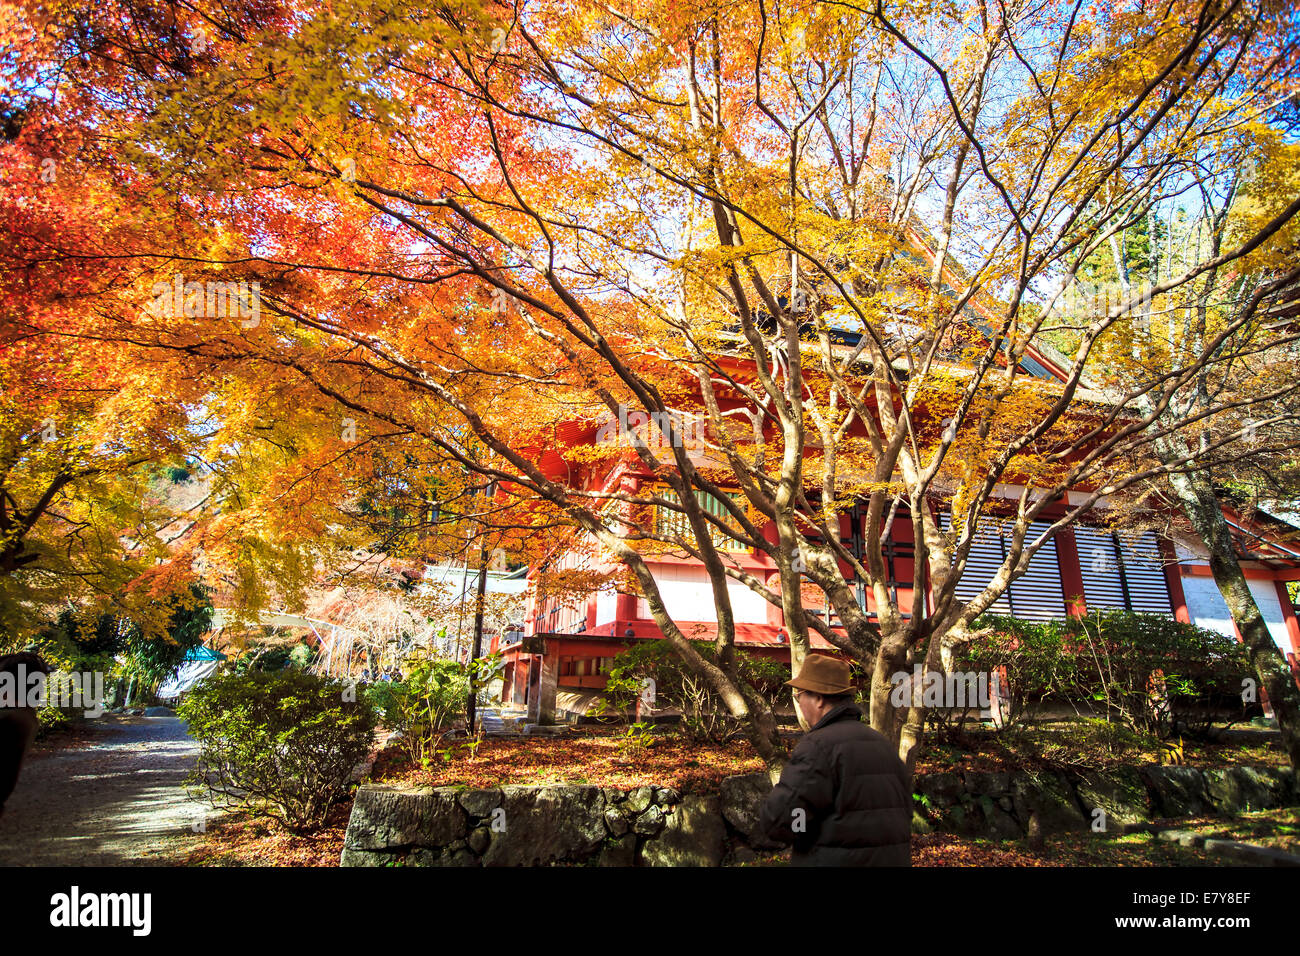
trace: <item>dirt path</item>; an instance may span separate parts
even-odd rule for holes
[[[183,783],[193,764],[198,749],[176,717],[103,717],[87,724],[88,742],[76,748],[29,753],[14,791],[0,817],[0,866],[118,866],[167,865],[201,838],[192,828],[204,812],[204,805],[190,800]]]

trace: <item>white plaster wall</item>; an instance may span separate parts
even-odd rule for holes
[[[654,576],[669,615],[676,621],[716,622],[716,611],[707,573],[702,569],[683,566],[664,566],[654,570]],[[728,581],[728,590],[736,623],[766,623],[766,601],[740,582]],[[650,618],[648,602],[640,598],[637,613],[640,618]]]
[[[616,620],[617,592],[612,586],[597,592],[596,597],[596,626],[611,623]]]
[[[1264,618],[1269,630],[1275,641],[1284,654],[1292,649],[1290,643],[1282,607],[1274,583],[1270,581],[1248,579],[1248,586]]]
[[[1182,583],[1187,606],[1192,622],[1198,626],[1235,638],[1235,632],[1229,611],[1212,577],[1194,576],[1183,576]]]
[[[1183,576],[1182,583],[1189,613],[1194,624],[1235,638],[1235,632],[1229,611],[1213,578],[1205,576]],[[1248,579],[1248,587],[1265,620],[1270,633],[1279,647],[1285,653],[1291,650],[1282,607],[1272,581]]]

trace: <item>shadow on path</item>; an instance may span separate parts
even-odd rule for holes
[[[0,866],[112,866],[167,865],[200,839],[192,827],[208,812],[206,804],[192,800],[183,786],[199,750],[177,717],[104,717],[92,722],[93,743],[83,748],[32,753],[24,764],[16,788],[0,818]]]

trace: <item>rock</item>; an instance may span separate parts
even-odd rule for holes
[[[1205,844],[1205,851],[1210,854],[1226,856],[1242,863],[1258,866],[1300,867],[1300,856],[1282,851],[1228,840],[1214,839],[1206,839]]]
[[[339,867],[371,867],[384,866],[394,861],[394,854],[371,850],[363,850],[345,846],[341,852]]]
[[[501,804],[502,796],[501,789],[489,789],[487,790],[467,790],[459,793],[457,799],[459,804],[470,816],[480,818],[489,816],[492,810]]]
[[[761,809],[764,801],[774,787],[766,771],[736,776],[726,777],[720,785],[720,807],[723,818],[740,833],[750,846],[762,849],[773,849],[782,845],[766,839],[759,826]]]
[[[174,711],[170,708],[163,706],[149,706],[144,711],[144,716],[149,717],[170,717],[175,716]]]
[[[1205,842],[1205,836],[1193,832],[1173,829],[1158,831],[1157,838],[1163,841],[1175,843],[1183,847],[1193,847]]]
[[[1260,768],[1261,772],[1273,779],[1277,780],[1283,788],[1282,793],[1285,803],[1300,801],[1300,775],[1294,767],[1289,766],[1280,768]]]
[[[647,841],[642,848],[642,860],[647,866],[718,867],[722,860],[725,826],[720,810],[718,797],[692,795],[683,798],[668,817],[667,824],[657,838]]]
[[[1011,781],[1010,774],[1005,772],[978,772],[972,771],[964,774],[964,782],[965,790],[975,796],[985,795],[992,798],[1009,797],[1011,790]]]
[[[983,830],[989,837],[999,840],[1011,840],[1022,839],[1025,835],[1025,831],[1014,817],[995,803],[982,808],[983,816]]]
[[[607,807],[604,814],[605,823],[610,833],[616,836],[621,836],[628,832],[629,825],[627,820],[619,810],[613,807]]]
[[[1151,815],[1150,799],[1140,773],[1134,768],[1123,767],[1108,771],[1083,771],[1075,778],[1075,788],[1091,827],[1094,811],[1099,808],[1104,811],[1107,831],[1147,820]]]
[[[1261,783],[1265,783],[1280,806],[1289,806],[1300,802],[1300,783],[1297,779],[1295,768],[1289,767],[1259,767],[1251,769]]]
[[[653,836],[663,829],[665,820],[665,813],[658,806],[651,806],[639,815],[633,824],[634,833],[644,836]]]
[[[752,849],[742,846],[735,849],[733,852],[731,861],[733,865],[742,865],[752,863],[758,860],[758,855]]]
[[[1200,815],[1210,809],[1208,795],[1205,789],[1205,781],[1200,771],[1193,768],[1179,766],[1143,767],[1142,776],[1150,790],[1155,794],[1156,812],[1165,817]]]
[[[652,804],[653,800],[653,787],[640,787],[628,792],[626,799],[626,805],[629,811],[635,814],[640,813]]]
[[[675,789],[667,787],[653,787],[653,791],[652,804],[665,807],[676,805],[681,799],[681,794]]]
[[[508,786],[502,788],[503,831],[490,829],[491,841],[483,856],[484,864],[490,866],[521,866],[544,865],[560,861],[586,861],[608,836],[604,820],[604,797],[600,788],[592,786],[568,786],[534,787]]]
[[[412,846],[443,846],[465,836],[468,829],[466,817],[456,804],[454,792],[445,788],[403,789],[375,784],[360,787],[354,802],[345,837],[345,846],[360,850],[397,849]]]
[[[620,803],[626,800],[626,795],[624,791],[606,787],[603,791],[606,804]]]
[[[597,865],[603,867],[630,867],[635,865],[635,857],[636,841],[633,835],[629,834],[618,839],[607,840],[599,855]]]
[[[965,791],[961,777],[954,773],[935,773],[916,776],[915,791],[927,797],[935,808],[948,808],[956,805]]]
[[[1002,796],[997,798],[997,804],[1002,809],[1009,812],[1013,810],[1014,806],[1013,799],[1009,796]]]
[[[1253,810],[1266,809],[1283,805],[1287,802],[1288,781],[1276,773],[1276,768],[1233,767],[1225,769],[1202,771],[1209,799],[1221,813],[1230,815]]]
[[[1087,830],[1087,823],[1067,779],[1056,773],[1048,772],[1039,774],[1017,773],[1011,778],[1012,796],[1016,817],[1027,822],[1035,815],[1042,835],[1058,832]]]
[[[915,808],[912,815],[911,833],[916,834],[929,834],[933,832],[933,827]]]
[[[485,827],[479,827],[472,831],[467,841],[469,848],[476,854],[481,856],[490,844],[491,836],[489,830]]]

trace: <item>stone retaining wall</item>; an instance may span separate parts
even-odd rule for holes
[[[1092,771],[989,773],[940,773],[917,776],[915,790],[919,800],[913,828],[923,832],[935,829],[1011,840],[1026,835],[1031,818],[1036,815],[1044,833],[1090,829],[1095,821],[1110,832],[1153,819],[1208,814],[1226,815],[1300,803],[1293,769],[1239,767],[1204,771],[1180,765]]]
[[[713,866],[755,859],[756,852],[776,848],[757,832],[759,807],[772,786],[765,773],[725,778],[717,794],[681,794],[671,788],[646,786],[627,791],[583,785],[509,786],[488,790],[445,788],[400,789],[376,784],[365,785],[357,792],[340,865],[375,865],[526,866],[564,863],[612,866]],[[1068,773],[942,773],[917,776],[914,831],[941,829],[1005,839],[1022,838],[1034,816],[1044,832],[1089,828],[1100,807],[1108,831],[1159,817],[1238,812],[1300,803],[1294,772],[1288,768],[1236,768],[1204,771],[1183,767],[1154,767]]]

